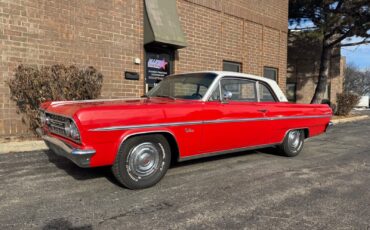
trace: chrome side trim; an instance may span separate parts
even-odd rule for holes
[[[179,161],[180,162],[197,159],[202,158],[210,157],[215,156],[224,155],[224,154],[240,152],[250,150],[255,150],[263,148],[272,147],[280,144],[282,143],[273,143],[271,144],[261,145],[245,147],[232,149],[223,151],[219,151],[207,153],[198,154],[198,155],[180,158]]]
[[[267,121],[282,120],[303,119],[324,118],[328,118],[332,116],[330,115],[314,115],[312,116],[301,116],[269,117],[249,118],[231,119],[211,120],[201,121],[181,122],[165,123],[147,124],[139,125],[117,126],[108,127],[92,129],[88,130],[93,132],[104,131],[128,130],[143,128],[169,127],[191,125],[212,124],[227,123],[250,122],[257,121]]]
[[[73,104],[90,103],[101,102],[110,102],[126,100],[137,100],[142,99],[138,97],[136,98],[126,98],[108,99],[100,99],[84,100],[66,101],[54,101],[49,105],[58,106]]]
[[[183,122],[165,123],[150,124],[138,125],[121,126],[117,126],[102,128],[91,129],[88,131],[95,131],[93,132],[100,131],[109,131],[124,130],[128,130],[144,128],[163,127],[171,127],[187,125],[196,125],[203,124],[203,122],[201,121],[195,121],[191,122]]]

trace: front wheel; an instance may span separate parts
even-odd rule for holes
[[[303,148],[305,136],[303,130],[290,130],[285,137],[283,142],[279,147],[281,151],[285,156],[292,157],[296,156],[300,153]]]
[[[171,162],[171,156],[170,147],[165,137],[159,134],[152,135],[144,135],[130,138],[123,143],[118,153],[114,164],[112,168],[113,173],[116,178],[121,184],[130,189],[141,189],[153,186],[160,181],[165,174]]]

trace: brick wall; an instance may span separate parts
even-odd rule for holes
[[[288,83],[296,83],[296,101],[299,103],[310,103],[314,93],[318,79],[320,63],[320,57],[322,48],[321,46],[321,42],[313,38],[301,36],[296,32],[292,32],[289,37],[288,60],[288,68],[287,79]],[[328,98],[332,104],[336,104],[337,93],[343,93],[343,86],[345,63],[345,59],[341,56],[340,49],[336,49],[331,58],[330,68],[328,81],[329,87]]]
[[[261,1],[251,0],[179,0],[178,3],[178,9],[182,25],[188,41],[188,47],[178,51],[177,60],[175,66],[177,72],[182,72],[204,70],[222,70],[222,64],[223,60],[242,63],[243,72],[263,76],[263,67],[265,66],[277,68],[279,71],[278,82],[281,88],[285,91],[286,83],[287,53],[287,30],[288,8],[288,1],[279,1],[265,0]]]
[[[102,93],[102,98],[120,98],[141,96],[144,91],[144,64],[134,65],[134,58],[144,59],[143,36],[143,21],[144,5],[143,0],[112,0],[102,1],[80,0],[0,0],[0,140],[12,137],[29,136],[27,129],[22,123],[20,116],[16,114],[15,103],[9,99],[9,89],[5,82],[14,75],[14,69],[20,64],[49,65],[59,63],[69,65],[87,66],[92,65],[104,74],[104,83]],[[269,0],[177,0],[180,19],[188,42],[188,47],[177,51],[175,65],[175,73],[202,70],[222,70],[222,60],[241,62],[243,66],[243,72],[262,75],[264,66],[279,68],[279,84],[284,90],[286,68],[288,0],[277,1]],[[140,81],[126,81],[123,77],[123,71],[134,71],[140,74]]]

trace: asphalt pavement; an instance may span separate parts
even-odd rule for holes
[[[162,181],[154,187],[145,190],[133,191],[120,187],[115,180],[109,168],[83,169],[79,168],[72,163],[47,151],[23,152],[0,155],[0,229],[359,229],[370,230],[370,119],[361,121],[337,125],[331,132],[308,140],[302,153],[294,158],[288,158],[278,155],[276,149],[270,148],[181,163],[172,166]]]

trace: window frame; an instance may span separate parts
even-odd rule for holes
[[[239,67],[239,71],[235,73],[242,73],[242,68],[243,66],[241,62],[237,62],[233,61],[223,60],[223,65],[222,67],[223,71],[227,71],[229,70],[225,70],[225,64],[229,64],[238,66]],[[229,71],[231,72],[236,72],[234,71]]]
[[[260,84],[266,87],[269,91],[274,100],[273,102],[279,102],[279,101],[275,93],[271,87],[270,86],[270,85],[265,82],[261,81],[258,80],[258,86],[259,88],[259,83]],[[270,102],[261,102],[260,94],[259,95],[258,96],[258,102],[265,103],[272,103]],[[259,92],[260,93],[259,91],[259,89],[258,90],[258,94]]]
[[[280,102],[278,99],[278,98],[273,90],[269,84],[261,80],[254,79],[243,77],[234,76],[230,76],[226,75],[221,77],[216,84],[216,87],[212,89],[212,91],[206,101],[209,102],[214,102],[219,100],[209,100],[211,99],[211,95],[217,90],[219,91],[220,98],[219,102],[224,103],[228,103],[228,101],[223,100],[221,84],[222,80],[227,79],[247,80],[250,81],[255,82],[254,86],[255,88],[256,95],[257,101],[251,102],[236,101],[234,102],[253,103],[264,103],[266,102],[261,102],[260,97],[259,83],[260,84],[264,85],[270,92],[275,101],[274,100],[275,103]]]
[[[274,81],[277,83],[279,83],[279,77],[278,79],[279,73],[279,69],[275,67],[268,66],[264,66],[263,69],[263,77]],[[276,74],[275,75],[275,80],[267,77],[265,77],[265,72],[266,68],[268,70],[274,70]]]

